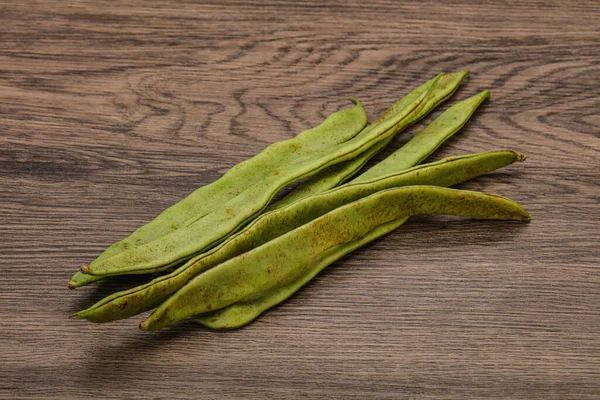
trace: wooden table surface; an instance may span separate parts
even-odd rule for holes
[[[349,2],[219,1],[203,3],[164,1],[41,1],[0,3],[0,324],[0,398],[258,398],[425,399],[460,398],[600,398],[600,252],[598,245],[600,214],[600,4],[596,1]],[[350,106],[349,97],[360,97],[371,120],[398,98],[441,71],[464,70],[473,71],[451,101],[431,114],[426,120],[395,139],[385,156],[451,104],[488,87],[493,95],[465,128],[430,158],[508,148],[529,154],[529,160],[459,186],[506,195],[526,206],[534,218],[530,223],[418,217],[395,232],[336,262],[292,298],[243,329],[218,333],[187,322],[154,334],[137,330],[140,317],[100,326],[66,317],[130,282],[125,278],[69,292],[65,285],[74,270],[196,188],[215,180],[233,165],[277,141],[320,123],[328,113]]]

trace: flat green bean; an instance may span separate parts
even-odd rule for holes
[[[384,175],[390,171],[397,171],[418,164],[434,152],[446,140],[463,127],[475,111],[491,95],[487,89],[477,94],[456,104],[447,110],[429,125],[417,134],[408,142],[397,151],[370,169],[353,180],[353,182],[366,181],[378,176]]]
[[[181,288],[195,276],[217,265],[260,246],[333,210],[348,203],[388,188],[412,185],[426,185],[449,186],[465,181],[523,159],[523,155],[510,151],[498,151],[448,158],[432,163],[419,166],[362,182],[351,183],[299,201],[277,210],[263,214],[242,230],[218,246],[194,258],[171,273],[157,278],[146,284],[111,295],[75,315],[93,322],[107,322],[132,316],[156,307]]]
[[[256,183],[269,176],[281,165],[287,163],[289,159],[302,157],[321,150],[344,143],[358,134],[365,126],[367,122],[366,113],[359,102],[355,101],[354,108],[338,111],[328,116],[320,125],[305,131],[290,139],[271,144],[255,156],[236,165],[217,180],[212,183],[197,189],[185,198],[164,211],[153,220],[138,229],[126,238],[108,247],[93,263],[98,262],[155,240],[189,224],[190,220],[209,214],[219,205],[226,202]],[[102,278],[77,272],[70,280],[69,287],[74,288],[88,284]]]
[[[409,186],[384,190],[338,208],[250,251],[229,260],[197,276],[157,308],[139,327],[144,330],[157,330],[189,317],[225,307],[247,297],[267,290],[301,273],[328,249],[357,239],[367,234],[378,226],[401,218],[419,214],[430,215],[454,215],[482,219],[501,219],[530,220],[530,215],[517,203],[501,196],[430,186]]]
[[[224,308],[202,314],[196,317],[195,321],[211,329],[236,329],[248,324],[257,318],[266,311],[287,299],[317,275],[323,269],[350,252],[396,229],[406,222],[409,218],[403,217],[380,225],[376,227],[363,236],[327,250],[313,261],[309,267],[302,273],[266,291],[249,296]]]
[[[178,264],[215,245],[256,217],[268,204],[276,192],[288,184],[302,178],[310,176],[329,166],[354,158],[378,142],[385,140],[394,132],[390,129],[412,115],[421,112],[421,108],[425,105],[431,91],[438,81],[442,74],[431,84],[429,89],[402,111],[374,126],[365,129],[356,136],[346,142],[301,158],[276,170],[268,177],[250,187],[224,204],[219,205],[214,211],[159,239],[81,268],[81,272],[92,275],[140,274],[161,271]]]
[[[371,158],[388,145],[395,135],[408,126],[417,122],[426,116],[429,112],[452,96],[463,79],[468,75],[469,71],[461,71],[442,76],[432,92],[425,107],[405,124],[397,125],[393,134],[386,140],[379,143],[355,158],[339,164],[334,165],[309,178],[306,182],[298,187],[283,198],[268,207],[266,211],[278,209],[301,199],[330,189],[338,186],[349,179],[361,169]],[[379,123],[394,114],[399,112],[407,106],[411,96],[405,96],[385,111],[375,123]],[[432,80],[414,90],[411,94],[423,93],[432,82]]]

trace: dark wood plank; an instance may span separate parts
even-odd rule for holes
[[[0,246],[0,397],[5,398],[383,398],[598,398],[600,394],[600,286],[598,241],[600,142],[600,4],[596,1],[493,1],[257,2],[91,1],[55,2],[43,1],[0,3]],[[464,129],[433,157],[503,148],[529,153],[529,160],[460,186],[510,196],[531,211],[534,219],[529,225],[444,218],[414,218],[401,229],[335,263],[299,293],[246,328],[229,332],[214,332],[184,323],[156,334],[137,331],[137,319],[99,326],[66,317],[128,282],[120,280],[70,293],[65,284],[74,269],[167,207],[273,141],[285,139],[320,122],[328,113],[349,106],[349,97],[360,97],[371,119],[410,89],[440,72],[469,68],[473,72],[452,102],[489,87],[493,96]],[[421,124],[395,139],[391,149],[399,147]]]

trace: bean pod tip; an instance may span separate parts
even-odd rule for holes
[[[525,210],[524,209],[522,213],[520,216],[520,220],[523,222],[529,223],[532,219],[531,215]]]
[[[521,153],[517,153],[517,157],[518,155],[517,161],[521,162],[524,161],[528,158],[528,155],[526,154]]]

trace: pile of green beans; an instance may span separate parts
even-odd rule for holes
[[[531,217],[518,203],[504,197],[446,188],[526,158],[522,154],[505,150],[452,157],[428,164],[418,165],[464,125],[490,92],[484,91],[451,107],[390,156],[346,184],[372,157],[388,145],[396,134],[416,122],[453,95],[468,71],[442,74],[420,86],[394,104],[373,123],[366,127],[366,115],[359,102],[353,99],[355,107],[332,114],[320,125],[289,140],[272,144],[256,156],[235,166],[218,180],[197,190],[125,239],[112,245],[93,262],[81,268],[68,283],[70,288],[80,287],[111,275],[152,273],[171,270],[148,283],[112,294],[73,316],[99,323],[128,318],[149,310],[156,309],[139,327],[144,330],[157,330],[189,317],[212,329],[238,328],[251,322],[265,311],[289,297],[331,263],[355,249],[398,228],[413,215],[454,215],[473,218],[528,221]],[[302,178],[309,178],[279,201],[269,204],[276,193],[284,187]]]

